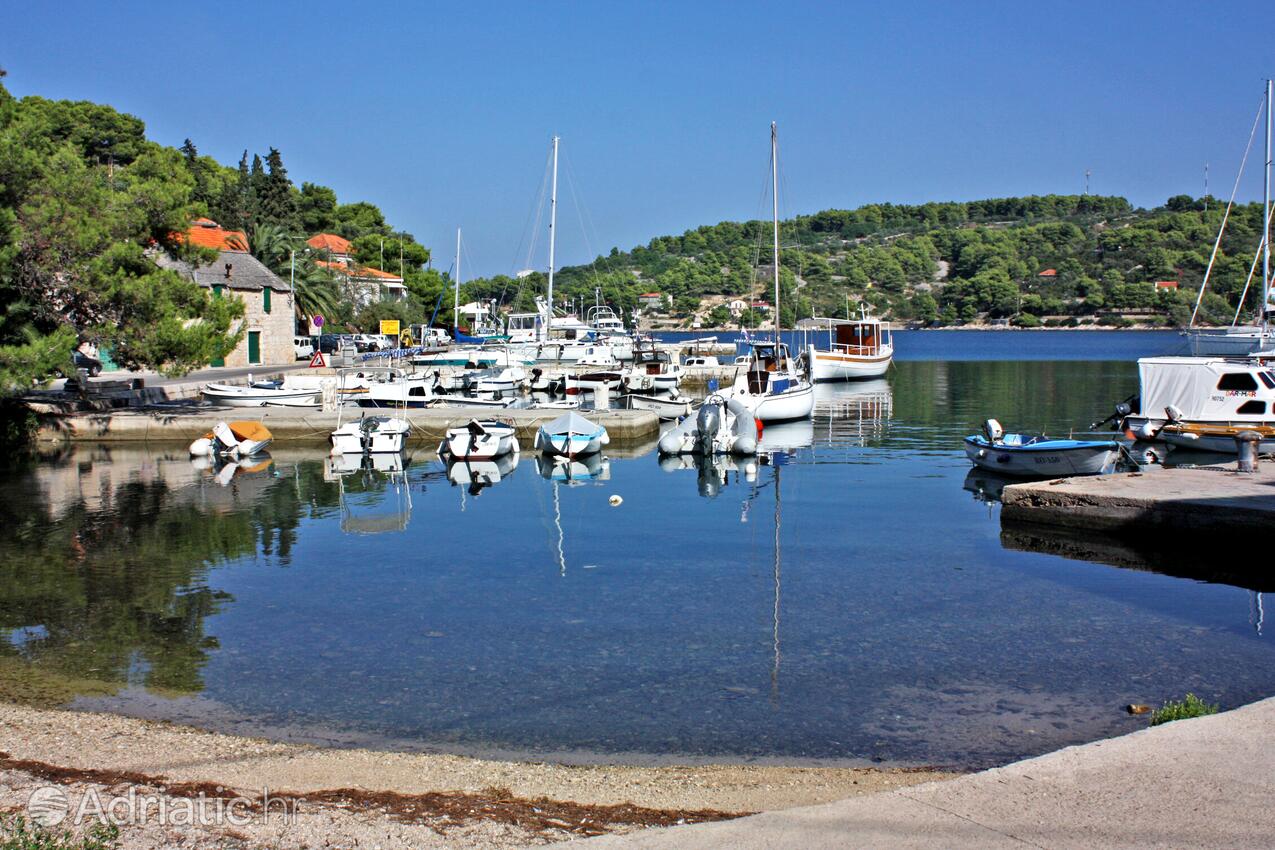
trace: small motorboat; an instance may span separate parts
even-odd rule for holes
[[[576,412],[568,412],[540,428],[535,439],[535,448],[546,454],[571,457],[596,453],[609,443],[609,436],[605,428],[589,421]]]
[[[988,419],[984,425],[984,434],[965,437],[964,443],[967,456],[976,466],[1002,474],[1020,477],[1051,477],[1099,474],[1113,470],[1120,454],[1120,444],[1114,441],[1089,441],[1069,439],[1054,439],[1041,435],[1007,434],[996,419]]]
[[[650,395],[631,393],[626,396],[630,409],[650,411],[656,413],[660,420],[676,420],[689,415],[692,409],[692,400],[680,396],[675,390],[672,395]]]
[[[232,459],[247,458],[262,453],[271,444],[273,437],[268,428],[258,421],[232,421],[217,423],[212,430],[189,444],[189,454],[194,457],[228,458]]]
[[[236,386],[214,383],[206,384],[201,393],[205,399],[218,406],[241,407],[260,407],[268,404],[274,406],[316,406],[320,401],[321,389],[299,388],[289,388],[286,383],[275,381],[264,381],[245,386]]]
[[[410,431],[410,425],[406,420],[382,416],[368,416],[338,426],[330,435],[331,455],[356,455],[401,452],[405,445],[407,436]]]
[[[696,454],[711,455],[723,454],[750,455],[757,453],[760,436],[760,427],[752,412],[738,399],[715,395],[705,400],[694,418],[688,417],[661,437],[657,448],[662,455]]]
[[[489,460],[520,451],[515,426],[511,423],[491,419],[483,420],[473,419],[463,426],[448,429],[438,449],[438,454],[448,460]]]

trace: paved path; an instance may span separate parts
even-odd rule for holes
[[[761,814],[733,821],[677,827],[575,842],[584,850],[611,848],[801,848],[1077,848],[1258,848],[1275,846],[1275,698],[1219,715],[1172,723],[1117,738],[1076,747],[945,782],[932,783],[822,805]]]

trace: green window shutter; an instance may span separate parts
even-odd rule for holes
[[[263,312],[269,314],[271,311],[271,290],[268,286],[263,289]]]

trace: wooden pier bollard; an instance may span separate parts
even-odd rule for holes
[[[1260,433],[1250,430],[1240,432],[1235,435],[1238,457],[1238,471],[1244,473],[1255,473],[1259,470],[1258,450],[1262,437]]]

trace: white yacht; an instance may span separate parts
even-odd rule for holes
[[[817,317],[801,321],[798,326],[815,334],[815,341],[807,345],[806,350],[811,378],[815,383],[877,378],[885,375],[892,361],[893,352],[892,335],[889,323],[869,317],[864,307],[858,320]]]

